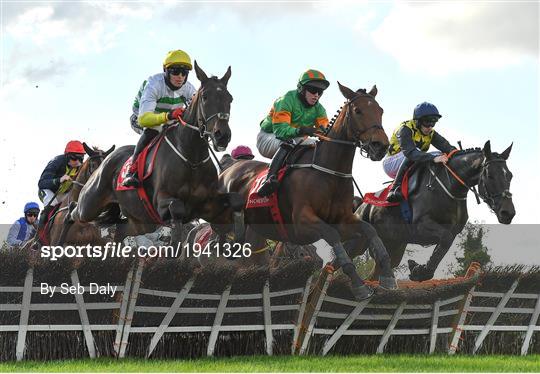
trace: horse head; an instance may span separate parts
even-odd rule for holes
[[[338,118],[341,117],[349,139],[357,142],[360,149],[360,153],[374,161],[380,161],[385,155],[389,145],[389,140],[382,126],[382,118],[383,110],[379,105],[375,99],[378,91],[375,85],[368,93],[365,89],[359,89],[356,92],[338,82],[339,89],[347,100],[341,113]]]
[[[510,184],[513,176],[508,168],[506,163],[512,148],[512,144],[503,152],[500,154],[491,151],[490,141],[487,141],[482,150],[484,158],[478,186],[480,195],[483,199],[495,213],[499,222],[505,224],[510,224],[515,214],[515,210],[512,199],[512,195],[510,192]]]
[[[186,118],[196,124],[202,136],[210,136],[215,151],[221,151],[225,150],[231,138],[231,131],[229,126],[230,106],[233,99],[227,88],[227,84],[231,74],[231,70],[230,65],[222,78],[218,78],[214,76],[208,77],[195,61],[194,66],[197,78],[201,81],[201,86],[195,95],[191,104],[186,114]]]
[[[78,174],[78,180],[79,177],[84,179],[83,183],[87,181],[90,176],[99,166],[108,155],[114,151],[116,145],[114,145],[108,150],[104,152],[98,148],[89,146],[83,142],[83,146],[87,155],[89,156],[82,166]]]

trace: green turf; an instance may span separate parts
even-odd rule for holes
[[[250,356],[227,358],[207,358],[192,360],[154,360],[132,359],[117,360],[105,358],[94,360],[87,359],[81,360],[68,360],[49,362],[41,362],[29,361],[17,363],[13,362],[0,363],[0,372],[36,372],[40,371],[53,372],[234,372],[540,372],[540,355],[522,356],[448,356],[378,355],[375,356],[329,356],[325,357],[315,356],[294,357],[290,356],[269,357],[263,356]]]

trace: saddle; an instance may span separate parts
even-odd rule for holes
[[[142,202],[145,209],[148,214],[156,223],[163,224],[161,218],[151,203],[144,186],[144,181],[150,177],[154,171],[155,159],[158,151],[168,131],[175,126],[170,126],[165,129],[149,143],[135,160],[130,157],[125,161],[118,175],[115,188],[116,191],[137,190],[139,197]],[[137,164],[137,173],[141,182],[139,187],[130,186],[130,187],[123,186],[122,184],[131,165],[134,161]]]
[[[266,179],[269,169],[267,168],[261,171],[253,181],[249,191],[245,209],[262,208],[268,207],[270,211],[273,220],[277,227],[279,235],[284,239],[288,239],[288,235],[284,226],[284,222],[279,208],[277,191],[268,196],[263,197],[258,194],[258,191],[260,187]],[[288,168],[284,165],[277,174],[279,183],[281,183],[285,175]]]
[[[52,227],[52,222],[54,221],[54,217],[59,213],[61,204],[56,204],[58,205],[54,206],[48,214],[46,218],[45,224],[43,226],[40,230],[38,230],[37,234],[39,241],[42,245],[50,245],[49,241],[48,236]]]
[[[258,191],[262,184],[266,179],[269,169],[267,168],[260,172],[254,180],[250,188],[245,209],[262,208],[269,208],[273,221],[277,226],[277,230],[283,241],[289,241],[288,235],[284,225],[283,217],[279,208],[278,199],[278,194],[279,188],[272,194],[270,196],[264,197],[258,195]],[[287,157],[284,167],[282,166],[277,175],[279,184],[281,184],[286,175],[290,169],[288,165],[295,164],[305,152],[314,148],[314,145],[309,145],[297,144]]]
[[[417,165],[412,165],[405,173],[401,187],[401,191],[404,198],[402,202],[388,202],[386,199],[393,185],[393,183],[382,189],[376,192],[370,192],[365,194],[362,202],[371,205],[385,207],[400,206],[402,215],[405,221],[409,223],[412,221],[412,209],[409,202],[409,197],[418,190],[422,172],[426,169]]]

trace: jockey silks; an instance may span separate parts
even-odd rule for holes
[[[165,73],[158,73],[145,80],[141,86],[135,98],[133,105],[133,112],[138,118],[139,125],[142,127],[151,127],[160,125],[167,122],[167,113],[172,110],[182,106],[187,106],[191,103],[192,98],[196,91],[195,87],[188,80],[178,90],[173,90],[165,83]]]
[[[326,127],[329,123],[326,112],[323,106],[318,101],[314,106],[306,107],[301,101],[296,90],[291,90],[275,101],[269,113],[260,125],[262,130],[267,133],[274,133],[277,138],[285,140],[299,136],[298,127]]]

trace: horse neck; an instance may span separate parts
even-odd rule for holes
[[[450,159],[448,165],[465,183],[469,187],[475,186],[478,184],[484,158],[482,151],[471,151],[473,152],[457,155]],[[467,188],[460,183],[456,178],[450,175],[451,184],[450,185],[450,190],[461,191],[467,191]]]
[[[317,154],[315,161],[318,165],[340,172],[350,174],[352,173],[352,169],[356,148],[355,146],[328,141],[322,141],[318,143]],[[327,135],[329,138],[346,141],[353,141],[349,138],[346,126],[346,117],[348,109],[346,106],[337,118],[333,126]]]
[[[90,166],[89,163],[91,162],[89,158],[80,168],[76,176],[75,181],[82,184],[86,183],[90,176],[89,170]],[[72,184],[72,186],[69,192],[69,199],[66,200],[67,204],[72,201],[78,201],[78,198],[82,188],[83,187],[76,184]]]
[[[179,124],[176,131],[174,131],[174,139],[173,144],[175,144],[180,152],[185,153],[185,156],[193,162],[198,162],[209,156],[207,144],[205,139],[201,137],[199,132],[185,126]],[[191,125],[197,127],[199,122],[202,120],[202,116],[198,109],[198,91],[192,102],[186,111],[185,122]]]

